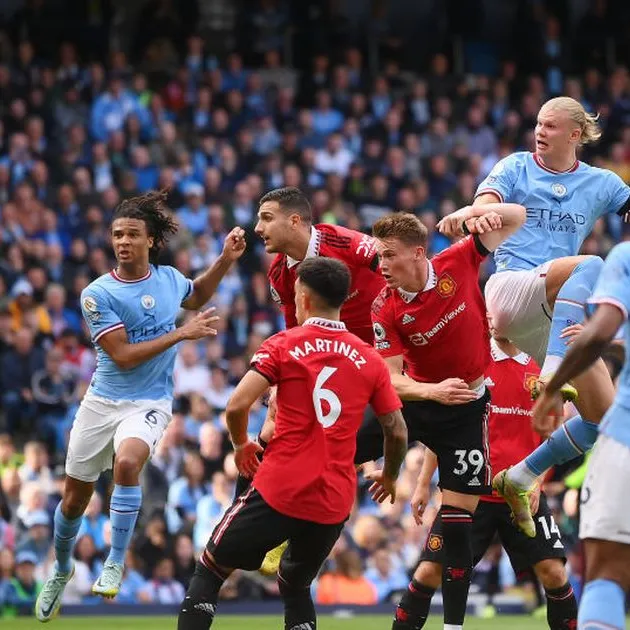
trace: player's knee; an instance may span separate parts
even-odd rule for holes
[[[132,454],[124,453],[116,456],[114,467],[114,479],[116,483],[121,483],[124,485],[137,485],[140,473],[144,462]]]
[[[424,586],[436,589],[441,585],[442,569],[441,565],[435,562],[422,561],[418,566],[414,574],[414,579]]]
[[[293,584],[278,576],[278,582],[279,592],[283,600],[288,604],[311,599],[310,590],[310,585],[297,584]]]
[[[598,256],[589,255],[584,258],[575,268],[572,275],[577,274],[581,275],[586,286],[591,289],[594,289],[604,264],[603,259]]]
[[[536,574],[542,585],[546,590],[557,589],[565,585],[568,579],[564,564],[560,559],[547,559],[536,564],[534,568]]]

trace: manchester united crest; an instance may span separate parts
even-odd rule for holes
[[[431,534],[427,541],[427,546],[430,551],[435,552],[440,551],[443,545],[443,541],[442,536],[435,534]]]
[[[436,289],[439,295],[445,298],[452,296],[455,292],[457,286],[455,282],[449,274],[444,274],[437,280]]]
[[[539,378],[538,374],[529,373],[525,373],[524,380],[524,387],[526,391],[531,392],[533,391]]]

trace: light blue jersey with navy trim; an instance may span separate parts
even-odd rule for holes
[[[88,391],[104,398],[116,400],[171,400],[173,396],[173,369],[177,351],[175,346],[132,369],[122,371],[97,342],[104,334],[123,327],[130,343],[148,341],[164,335],[175,329],[175,321],[182,304],[193,292],[193,283],[173,267],[151,265],[148,274],[143,278],[133,281],[122,280],[113,271],[98,278],[83,290],[81,296],[81,309],[97,351],[97,365]]]
[[[492,191],[501,201],[522,204],[527,210],[526,224],[496,249],[494,256],[497,271],[532,269],[544,263],[563,257],[577,255],[583,242],[591,231],[596,220],[607,213],[619,212],[624,214],[629,208],[630,189],[619,176],[611,171],[594,167],[578,161],[566,172],[552,171],[543,165],[535,154],[527,152],[517,152],[499,161],[478,188],[476,196]]]
[[[586,306],[587,313],[591,313],[599,304],[606,303],[616,306],[624,314],[625,327],[625,348],[630,349],[630,327],[627,323],[630,310],[630,242],[624,242],[614,247],[609,254],[601,272],[594,291]],[[623,368],[619,378],[619,383],[615,401],[604,417],[600,427],[600,433],[605,434],[630,447],[630,353],[627,349]]]

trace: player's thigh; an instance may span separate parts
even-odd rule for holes
[[[335,524],[321,524],[294,519],[288,541],[288,545],[280,561],[279,578],[294,589],[308,588],[317,575],[323,563],[327,558],[340,535],[346,522]]]
[[[255,488],[251,487],[235,500],[215,528],[206,546],[217,564],[222,567],[232,569],[254,570],[259,568],[267,552],[284,542],[290,536],[292,519],[271,508]]]
[[[536,535],[533,539],[527,536],[513,524],[510,509],[505,503],[498,504],[497,523],[500,538],[516,574],[523,572],[545,560],[556,559],[564,563],[566,562],[566,551],[557,525],[549,508],[545,497],[541,494],[539,508],[534,518],[536,526]]]
[[[558,294],[563,285],[575,270],[576,266],[588,258],[588,256],[567,256],[551,261],[546,273],[545,284],[547,302],[553,308]]]
[[[70,433],[65,467],[67,475],[77,480],[90,483],[96,481],[102,471],[111,468],[114,451],[113,442],[118,424],[118,408],[115,401],[108,401],[87,393],[80,405],[74,420]]]
[[[531,270],[509,271],[493,274],[485,286],[485,294],[487,309],[492,318],[494,327],[499,334],[511,340],[523,351],[534,357],[541,365],[544,360],[551,322],[552,308],[547,304],[545,282],[548,263]]]
[[[604,579],[616,582],[621,585],[626,592],[630,591],[630,545],[604,540],[588,539],[584,541],[586,568],[586,581],[589,582],[598,579]]]
[[[628,487],[630,487],[630,447],[606,435],[600,434],[594,446],[581,492],[580,538],[600,540],[630,545],[630,511],[628,507]],[[627,411],[616,404],[610,411],[610,414],[623,414],[624,420],[627,420]],[[607,415],[605,423],[610,419]]]
[[[140,400],[138,401],[127,401],[121,403],[120,414],[120,420],[114,436],[114,451],[118,454],[121,444],[127,439],[133,438],[143,441],[149,448],[149,457],[153,455],[155,448],[159,442],[171,418],[172,410],[170,401],[156,401]]]
[[[599,359],[592,365],[572,381],[578,391],[578,398],[574,403],[583,418],[592,422],[599,423],[614,402],[615,390],[610,374],[602,359]]]
[[[488,436],[489,394],[487,390],[483,397],[470,403],[450,407],[438,406],[430,423],[431,427],[420,440],[437,455],[440,486],[444,492],[443,502],[447,504],[449,492],[472,497],[491,494],[491,474]]]
[[[378,459],[383,456],[383,443],[384,435],[380,424],[372,408],[368,406],[365,411],[362,424],[357,434],[356,445],[356,449],[354,463],[357,465]]]

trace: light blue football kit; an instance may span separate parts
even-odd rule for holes
[[[134,438],[144,441],[152,453],[171,417],[173,392],[173,369],[177,351],[175,346],[131,369],[121,370],[98,342],[105,334],[124,328],[131,344],[157,339],[175,329],[175,321],[183,303],[193,292],[193,283],[171,266],[150,266],[146,276],[132,281],[122,279],[113,271],[96,279],[81,293],[81,308],[97,352],[97,366],[88,390],[79,408],[71,431],[66,462],[66,475],[84,482],[95,482],[102,471],[112,467],[114,454],[125,439]],[[142,500],[141,486],[124,486],[115,484],[110,503],[110,518],[112,529],[112,543],[107,562],[121,565],[132,536]],[[71,569],[71,554],[82,517],[70,520],[62,514],[59,503],[56,510],[54,540],[58,571],[67,574]]]
[[[594,449],[582,489],[580,538],[604,540],[630,545],[630,515],[627,504],[627,489],[630,484],[630,353],[627,352],[614,403],[605,415],[600,426],[600,434]],[[621,585],[609,579],[597,579],[587,584],[580,604],[579,628],[625,628],[625,594]],[[630,242],[625,242],[613,248],[607,258],[593,294],[587,305],[587,312],[593,311],[601,304],[611,304],[619,309],[627,322],[630,306]],[[630,334],[626,325],[625,347],[630,348]]]
[[[584,322],[584,305],[591,294],[603,265],[599,257],[589,256],[579,263],[560,289],[552,312],[547,302],[545,279],[550,263],[559,258],[577,255],[582,244],[599,218],[609,213],[627,214],[630,209],[630,189],[614,172],[590,166],[578,160],[567,172],[556,172],[546,167],[534,153],[517,152],[501,160],[478,187],[477,195],[491,192],[501,201],[522,204],[526,209],[527,216],[525,225],[498,247],[494,254],[497,271],[488,281],[485,292],[487,307],[497,331],[511,340],[523,351],[533,356],[541,366],[543,376],[554,372],[567,351],[566,340],[560,337],[563,329],[570,325]],[[550,438],[525,460],[525,468],[515,467],[513,475],[523,474],[519,483],[542,473],[552,466],[568,461],[590,449],[597,436],[597,424],[576,415],[554,432]]]

